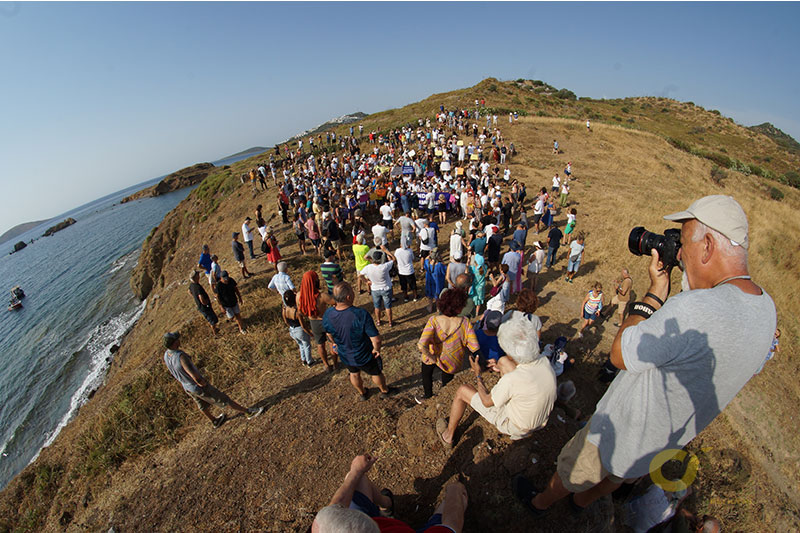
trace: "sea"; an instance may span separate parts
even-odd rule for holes
[[[120,204],[121,198],[160,182],[161,176],[96,200],[58,216],[0,246],[0,288],[9,300],[11,287],[20,286],[26,294],[21,310],[2,312],[0,320],[0,488],[4,488],[12,478],[37,457],[41,450],[53,442],[58,434],[102,383],[113,356],[110,351],[133,326],[147,304],[134,298],[129,285],[130,274],[138,259],[142,242],[154,227],[192,191],[191,187],[157,197]],[[69,217],[77,222],[49,237],[42,237],[45,229]],[[248,153],[212,162],[218,167],[255,155]],[[20,240],[33,243],[10,256],[14,244]]]

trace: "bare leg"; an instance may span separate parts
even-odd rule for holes
[[[326,343],[320,343],[322,344],[318,344],[318,353],[321,359],[326,367],[331,367],[331,365],[328,360],[327,350],[326,347]]]
[[[378,386],[381,392],[388,393],[388,388],[386,382],[385,376],[381,373],[380,375],[376,376],[372,376],[372,382]],[[360,374],[359,377],[360,379]]]
[[[362,396],[366,393],[360,373],[350,373],[349,378],[351,383]]]
[[[234,318],[238,326],[240,332],[243,333],[245,332],[244,326],[242,321],[241,316],[238,312],[237,314],[235,314]]]
[[[448,485],[445,490],[445,495],[443,500],[434,512],[442,515],[442,524],[451,528],[457,533],[461,532],[463,528],[464,516],[468,503],[468,495],[465,486],[457,481]]]
[[[375,317],[375,321],[376,325],[380,325],[381,313],[381,308],[379,307],[375,307],[374,310]]]
[[[448,423],[448,427],[442,435],[442,438],[449,443],[453,442],[454,432],[458,425],[460,420],[464,413],[472,398],[478,391],[470,385],[464,384],[458,388],[451,406],[450,417]]]
[[[392,310],[393,309],[389,308],[386,310],[388,317],[388,323],[389,327],[392,327]]]
[[[548,508],[554,503],[569,495],[570,491],[565,488],[557,472],[554,473],[549,482],[545,491],[536,495],[532,500],[533,506],[537,509],[543,510]]]
[[[581,507],[586,507],[598,499],[613,492],[620,487],[622,483],[617,483],[612,481],[608,478],[606,478],[598,484],[586,491],[574,494],[574,503]]]
[[[356,490],[369,498],[374,504],[383,509],[389,509],[391,506],[391,501],[388,497],[381,494],[379,490],[366,474],[361,477],[359,482],[356,486]]]
[[[215,417],[210,413],[211,407],[212,406],[208,405],[200,411],[212,422],[216,421],[215,420]]]

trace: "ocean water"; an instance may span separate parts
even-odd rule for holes
[[[0,246],[0,292],[8,302],[12,286],[20,285],[26,293],[22,309],[12,312],[0,310],[0,465],[0,489],[36,457],[44,446],[48,446],[103,380],[110,363],[110,349],[135,323],[146,305],[134,297],[129,286],[129,276],[138,259],[141,244],[152,229],[190,192],[189,188],[158,197],[118,204],[123,197],[158,182],[160,177],[91,202],[57,217]],[[74,218],[76,223],[50,237],[39,238],[47,228],[68,217]],[[38,239],[19,252],[9,255],[15,241]],[[214,162],[219,166],[241,159],[234,158]]]

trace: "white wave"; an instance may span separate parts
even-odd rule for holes
[[[113,262],[110,269],[108,273],[112,274],[116,272],[129,265],[133,266],[138,259],[139,249],[136,249],[128,254],[124,255]]]
[[[36,453],[30,462],[35,461],[42,449],[52,444],[62,429],[74,418],[81,406],[85,404],[90,394],[102,384],[113,357],[109,352],[110,348],[122,338],[138,320],[146,307],[146,299],[136,308],[129,312],[118,315],[95,327],[90,334],[87,342],[83,348],[91,353],[91,359],[88,373],[79,387],[71,397],[69,409],[59,422],[55,429],[49,434],[44,444]]]

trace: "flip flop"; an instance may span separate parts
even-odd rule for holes
[[[451,450],[453,446],[452,442],[449,443],[445,441],[443,437],[443,433],[447,430],[447,422],[442,418],[437,418],[435,426],[436,433],[439,439],[442,443],[446,450]]]

